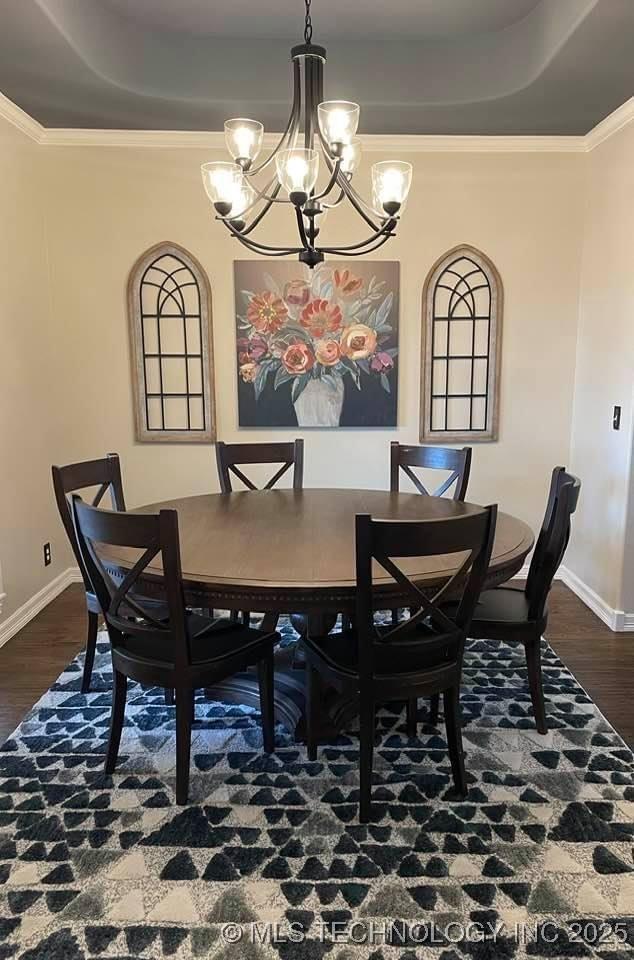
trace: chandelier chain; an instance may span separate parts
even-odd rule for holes
[[[304,39],[306,44],[310,44],[312,40],[312,35],[313,31],[311,15],[311,4],[312,0],[305,0],[305,7],[306,9],[305,20]]]

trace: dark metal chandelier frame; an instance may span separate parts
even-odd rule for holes
[[[214,205],[218,220],[223,223],[230,233],[252,252],[263,255],[280,257],[295,255],[311,268],[323,261],[326,254],[349,257],[366,255],[380,248],[395,234],[403,202],[388,198],[380,202],[381,212],[366,202],[351,183],[352,172],[346,172],[343,160],[345,143],[328,142],[319,123],[318,107],[323,101],[323,78],[327,49],[312,42],[311,0],[305,0],[304,42],[291,49],[293,77],[293,102],[287,125],[277,145],[265,159],[256,165],[247,158],[237,157],[235,161],[249,186],[249,203],[232,216],[232,203],[216,198]],[[303,140],[303,148],[314,150],[318,147],[328,175],[327,183],[322,190],[291,190],[287,198],[281,194],[282,185],[275,173],[261,188],[253,181],[271,166],[282,150],[293,149]],[[317,244],[320,215],[347,200],[371,232],[363,240],[352,244],[321,246]],[[288,205],[294,208],[299,241],[298,245],[275,246],[255,240],[252,235],[274,204]]]

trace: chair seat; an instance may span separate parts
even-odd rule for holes
[[[409,634],[407,639],[400,641],[396,640],[376,644],[375,676],[392,676],[398,674],[431,669],[445,663],[451,663],[455,658],[458,639],[455,635],[444,634],[440,635],[424,625],[420,625],[415,635]],[[354,630],[346,630],[339,633],[334,633],[314,638],[304,638],[304,644],[332,668],[351,677],[359,674],[357,634]],[[392,626],[377,627],[378,637],[390,632]]]
[[[248,658],[253,654],[256,659],[263,645],[279,639],[278,634],[247,627],[227,619],[213,620],[195,613],[187,613],[187,626],[191,652],[191,660],[193,664],[213,663],[215,661],[244,654]],[[134,656],[173,663],[173,641],[168,633],[163,637],[154,633],[151,639],[125,635],[119,648]]]
[[[500,587],[483,591],[476,606],[472,621],[472,627],[469,633],[473,635],[476,624],[479,630],[484,624],[498,625],[502,627],[514,625],[519,626],[533,623],[529,618],[529,602],[524,590],[506,587]]]

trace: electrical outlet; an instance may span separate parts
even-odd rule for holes
[[[43,548],[44,566],[48,566],[51,564],[52,560],[51,546],[50,541],[44,544]]]

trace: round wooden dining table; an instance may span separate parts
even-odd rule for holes
[[[187,604],[193,607],[247,611],[265,614],[265,625],[273,627],[279,614],[292,614],[299,627],[314,632],[332,627],[336,613],[354,614],[356,590],[355,551],[355,515],[364,513],[380,519],[413,520],[459,517],[479,510],[478,505],[412,493],[348,489],[269,490],[205,495],[176,499],[137,508],[135,512],[156,512],[164,508],[178,511],[183,585]],[[521,568],[533,544],[533,533],[526,523],[500,511],[486,584],[488,588],[512,578]],[[281,649],[276,660],[276,711],[278,720],[301,736],[303,725],[304,691],[302,662],[291,646]],[[403,572],[421,588],[441,586],[455,574],[461,563],[460,554],[399,560]],[[256,678],[248,673],[228,679],[208,692],[214,699],[259,705]],[[400,586],[379,566],[375,571],[375,598],[377,609],[392,609],[409,604]],[[108,548],[104,556],[111,571],[127,569],[136,556],[124,548]],[[143,575],[143,590],[150,595],[160,594],[161,566],[158,556]]]

